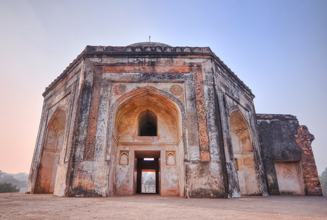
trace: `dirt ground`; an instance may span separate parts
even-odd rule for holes
[[[35,195],[16,193],[2,193],[0,196],[0,219],[297,219],[327,219],[327,197],[282,196],[256,197],[249,197],[233,199],[190,199],[171,197],[163,197],[156,195],[139,195],[127,197],[87,198],[71,198],[55,197],[51,195]]]

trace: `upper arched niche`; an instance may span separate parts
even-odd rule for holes
[[[66,114],[64,110],[60,108],[58,108],[53,115],[49,122],[48,127],[52,127],[56,129],[63,129],[65,127],[66,119]]]
[[[234,153],[240,153],[246,151],[251,151],[252,147],[250,133],[247,122],[239,110],[236,110],[231,113],[230,118],[230,126],[233,149]]]
[[[61,151],[63,147],[63,145],[66,121],[66,114],[64,110],[58,109],[51,118],[47,127],[46,140],[43,149],[40,162],[37,179],[34,191],[34,193],[53,193],[55,185],[57,169]]]
[[[235,163],[237,171],[239,187],[240,187],[240,193],[243,195],[251,195],[260,194],[259,182],[257,177],[256,166],[252,145],[250,130],[247,122],[242,114],[240,110],[236,110],[231,113],[230,118],[230,129],[232,141],[232,145]]]
[[[157,116],[153,112],[149,110],[144,110],[146,111],[141,112],[139,116],[138,117],[138,135],[141,136],[157,136]]]
[[[47,138],[45,146],[46,149],[50,149],[59,150],[61,149],[63,134],[65,129],[66,119],[66,114],[64,110],[60,109],[58,109],[54,114],[49,122],[47,129]]]
[[[115,136],[119,142],[132,142],[143,141],[142,136],[157,136],[160,143],[161,142],[171,142],[169,143],[177,142],[181,133],[181,114],[179,109],[173,101],[163,95],[148,91],[138,94],[126,100],[118,107],[115,120],[116,122]],[[149,126],[155,126],[157,130],[155,131],[156,135],[153,134],[149,135],[141,135],[140,128],[146,124]]]

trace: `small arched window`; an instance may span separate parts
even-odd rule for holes
[[[157,116],[152,111],[148,110],[141,112],[138,118],[138,135],[141,136],[157,136]]]

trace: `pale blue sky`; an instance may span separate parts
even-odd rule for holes
[[[43,99],[41,95],[44,90],[87,45],[111,45],[122,46],[141,41],[147,41],[150,34],[152,41],[162,42],[174,46],[209,46],[252,90],[256,96],[255,101],[257,113],[280,113],[296,115],[301,123],[307,126],[317,139],[313,142],[313,149],[320,174],[327,165],[326,125],[327,121],[327,73],[327,0],[312,0],[304,1],[279,0],[199,1],[99,1],[95,0],[85,1],[30,1],[0,0],[0,99],[1,103],[0,114],[0,169],[6,172],[29,172],[41,111]]]

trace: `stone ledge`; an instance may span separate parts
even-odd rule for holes
[[[271,120],[275,119],[282,120],[297,120],[297,117],[289,114],[256,114],[257,120]]]
[[[186,55],[189,54],[194,54],[209,55],[213,53],[209,47],[181,47],[159,46],[134,46],[136,47],[130,46],[123,47],[119,46],[88,46],[90,45],[86,46],[86,54],[90,54],[89,53],[93,54],[97,53],[102,54],[124,54],[128,55],[133,54],[149,54],[150,52],[160,54],[178,54],[182,53]]]

